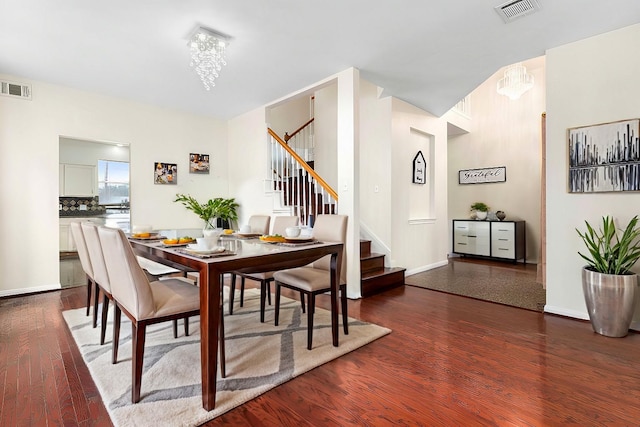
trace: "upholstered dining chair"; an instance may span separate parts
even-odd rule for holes
[[[86,316],[90,316],[91,300],[92,292],[95,296],[96,304],[97,306],[98,296],[97,287],[95,284],[93,269],[90,259],[84,236],[79,221],[74,221],[70,223],[70,228],[76,247],[81,266],[86,276],[87,282]],[[97,327],[97,314],[94,307],[93,324],[93,328]]]
[[[100,344],[103,345],[105,341],[106,327],[109,306],[109,302],[113,300],[111,293],[110,286],[98,233],[98,226],[92,222],[86,221],[80,222],[82,232],[94,272],[95,295],[94,308],[94,328],[96,314],[98,310],[99,300],[98,296],[100,292],[103,294],[103,302],[101,314],[101,337]],[[155,263],[149,260],[150,264],[143,261],[147,260],[138,256],[136,258],[148,277],[152,277],[168,275],[172,275],[176,273],[180,273],[180,270],[169,268],[163,269],[161,264]],[[173,320],[174,338],[178,337],[178,319]],[[188,318],[184,318],[184,332],[187,337],[189,335]],[[187,279],[183,279],[190,283],[194,283]],[[161,268],[155,268],[156,264]]]
[[[200,314],[199,288],[178,279],[168,279],[150,283],[145,273],[139,264],[131,246],[122,230],[100,226],[98,231],[115,306],[112,357],[112,363],[117,363],[117,358],[121,315],[123,311],[132,323],[132,403],[138,403],[140,397],[146,330],[148,325]]]
[[[248,278],[260,282],[260,294],[261,298],[260,305],[260,321],[264,323],[265,303],[266,298],[271,305],[271,293],[270,284],[273,280],[273,272],[253,273],[245,273],[233,272],[231,279],[231,290],[229,300],[229,313],[233,315],[233,298],[235,291],[236,276],[241,276],[240,293],[240,306],[243,307],[243,301],[245,285],[245,279]],[[275,216],[274,219],[271,234],[277,234],[284,235],[287,227],[297,226],[299,221],[298,216]]]
[[[313,328],[313,320],[315,308],[315,295],[330,291],[330,256],[326,256],[307,266],[274,272],[274,276],[276,290],[275,297],[275,326],[279,324],[279,314],[281,287],[286,287],[303,293],[308,298],[307,311],[308,330],[307,337],[307,349],[312,350]],[[344,215],[323,214],[317,216],[313,230],[313,235],[317,240],[325,242],[338,242],[345,243],[348,217]],[[342,259],[337,264],[344,333],[348,335],[348,324],[346,286],[346,256],[343,249]]]
[[[269,234],[270,222],[270,216],[266,215],[253,215],[249,217],[248,225],[251,233],[264,235]],[[229,301],[229,314],[233,314],[233,308],[235,293],[236,273],[231,273],[231,289]],[[244,294],[244,286],[241,286],[241,302],[240,306],[243,306]]]
[[[101,291],[103,295],[103,301],[101,319],[101,331],[100,344],[103,345],[105,341],[107,319],[109,303],[112,299],[111,290],[108,273],[105,264],[98,233],[98,226],[90,222],[86,221],[80,223],[82,234],[83,234],[87,249],[94,271],[94,275],[96,286],[96,297],[94,309],[95,314],[98,308],[98,300],[97,296]]]

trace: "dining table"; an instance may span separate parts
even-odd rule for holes
[[[219,241],[219,247],[224,248],[224,252],[193,251],[184,246],[167,245],[160,239],[144,239],[128,238],[137,255],[174,267],[199,273],[201,344],[201,363],[202,397],[203,408],[208,411],[215,409],[218,354],[218,348],[221,302],[221,288],[223,284],[223,274],[232,272],[255,273],[280,270],[304,266],[326,256],[330,256],[330,286],[332,343],[336,348],[339,344],[338,333],[338,309],[339,280],[337,269],[342,260],[343,244],[339,242],[328,242],[310,241],[302,243],[292,242],[267,243],[257,238],[244,238],[234,235],[222,235]]]

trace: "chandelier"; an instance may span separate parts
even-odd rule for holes
[[[504,73],[504,77],[497,82],[497,92],[508,97],[512,100],[518,99],[521,95],[532,88],[534,84],[534,78],[532,74],[527,73],[526,68],[520,62],[507,67]]]
[[[195,68],[196,73],[200,78],[206,90],[210,90],[215,84],[215,79],[219,77],[218,72],[221,70],[222,66],[227,64],[225,58],[225,50],[228,44],[228,38],[203,27],[198,27],[192,35],[188,44],[190,48],[191,56],[190,66]]]

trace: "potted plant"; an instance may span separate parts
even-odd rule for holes
[[[475,213],[475,217],[480,220],[482,220],[486,219],[488,210],[489,210],[489,206],[482,202],[476,202],[471,205],[470,209],[472,213]]]
[[[589,316],[594,331],[600,334],[611,337],[622,337],[627,335],[633,316],[636,304],[636,295],[638,287],[638,275],[630,270],[640,257],[640,229],[638,225],[638,218],[636,214],[629,222],[620,237],[612,218],[608,216],[603,217],[601,227],[597,231],[585,220],[587,231],[583,232],[576,229],[588,250],[588,254],[578,253],[589,264],[582,269],[582,285]]]
[[[204,229],[216,229],[219,225],[227,228],[231,228],[232,221],[236,221],[238,217],[237,213],[238,203],[236,203],[234,198],[218,198],[210,199],[205,203],[199,203],[196,199],[189,195],[181,194],[176,194],[176,198],[173,202],[181,202],[187,209],[192,211],[205,222]],[[218,220],[223,223],[218,225]]]

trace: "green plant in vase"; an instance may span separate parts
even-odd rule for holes
[[[638,225],[638,216],[633,216],[620,236],[613,220],[610,216],[604,216],[601,225],[597,231],[585,220],[586,232],[575,229],[588,250],[588,254],[578,253],[588,264],[582,268],[582,286],[588,312],[594,331],[600,334],[611,337],[622,337],[627,335],[632,321],[637,299],[638,285],[638,275],[630,270],[640,258],[640,229]]]
[[[235,202],[234,198],[219,198],[210,199],[204,203],[200,203],[193,196],[182,194],[176,194],[176,198],[173,202],[180,202],[189,210],[195,213],[201,219],[205,222],[205,229],[217,229],[216,220],[220,219],[229,223],[229,226],[238,219],[237,210],[239,204]]]

